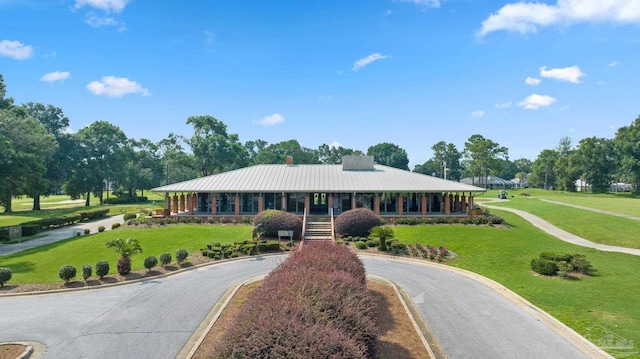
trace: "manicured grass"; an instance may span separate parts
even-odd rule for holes
[[[640,230],[640,221],[633,220],[606,214],[545,202],[535,198],[516,197],[507,202],[491,203],[491,205],[509,207],[523,210],[536,215],[557,226],[569,232],[594,242],[603,244],[633,248],[640,248],[640,238],[638,234]]]
[[[590,326],[600,325],[627,339],[636,341],[640,340],[640,309],[635,298],[640,297],[640,277],[636,274],[640,265],[640,257],[616,253],[602,252],[565,243],[533,227],[518,216],[502,211],[493,211],[508,221],[512,228],[501,228],[462,226],[394,226],[396,237],[407,243],[430,244],[436,246],[443,245],[457,253],[458,258],[451,260],[448,264],[481,274],[499,282],[551,314],[584,336]],[[585,255],[597,271],[594,276],[576,280],[565,280],[558,278],[547,278],[533,275],[530,270],[530,261],[544,251],[579,253]]]
[[[58,269],[65,264],[71,264],[80,269],[83,264],[90,264],[95,268],[96,261],[105,260],[110,263],[111,273],[116,273],[116,262],[119,255],[112,250],[106,247],[105,243],[112,239],[134,237],[139,240],[143,249],[143,253],[132,257],[132,270],[144,269],[143,262],[146,257],[153,255],[157,257],[164,252],[170,253],[175,261],[175,252],[179,249],[185,249],[192,253],[212,242],[230,243],[251,238],[252,227],[245,225],[174,225],[146,229],[126,228],[85,236],[70,239],[23,251],[9,256],[0,257],[0,267],[9,267],[14,274],[9,284],[58,282]]]

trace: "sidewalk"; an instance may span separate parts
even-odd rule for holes
[[[67,239],[76,236],[76,232],[80,231],[84,236],[84,229],[89,229],[93,233],[98,233],[98,226],[104,226],[106,231],[111,230],[112,223],[124,223],[123,215],[115,215],[117,216],[107,217],[89,222],[80,223],[39,233],[37,238],[25,242],[13,244],[0,244],[0,256],[8,255],[28,249]]]

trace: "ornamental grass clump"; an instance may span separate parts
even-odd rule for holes
[[[301,251],[295,252],[289,258],[270,273],[244,304],[231,329],[226,332],[221,344],[212,355],[216,358],[366,358],[374,356],[376,331],[373,301],[366,286],[366,278],[363,263],[346,247],[327,242],[306,244]]]

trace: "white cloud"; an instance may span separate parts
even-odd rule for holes
[[[512,104],[512,102],[507,102],[503,103],[499,103],[494,106],[499,109],[509,108]]]
[[[129,94],[139,93],[143,96],[146,96],[150,95],[148,90],[135,81],[131,81],[126,78],[122,78],[111,76],[105,76],[99,81],[93,81],[87,85],[87,89],[95,95],[103,95],[109,97],[122,97]]]
[[[389,58],[387,57],[389,56],[383,55],[380,53],[375,53],[370,55],[355,62],[352,68],[353,71],[357,71],[363,68],[376,61]]]
[[[471,116],[474,118],[482,118],[484,116],[485,112],[482,110],[478,110],[471,112]]]
[[[336,141],[334,141],[328,146],[331,148],[338,149],[336,148],[345,147],[342,144]]]
[[[535,110],[539,109],[543,107],[547,107],[556,102],[556,99],[550,96],[544,95],[532,94],[527,97],[522,101],[518,103],[518,106],[531,110]]]
[[[441,0],[397,0],[395,1],[404,2],[410,2],[420,6],[434,8],[439,8],[441,4]]]
[[[525,80],[525,82],[527,85],[536,86],[540,84],[541,83],[541,79],[529,77],[528,76]]]
[[[579,66],[574,66],[563,68],[559,68],[549,69],[545,66],[540,68],[540,76],[547,78],[550,78],[562,81],[565,81],[577,84],[580,83],[580,77],[587,75],[580,70]]]
[[[526,33],[536,33],[540,27],[558,24],[569,25],[584,22],[609,22],[618,24],[635,23],[640,23],[640,2],[636,0],[558,0],[554,6],[538,2],[522,2],[507,4],[483,21],[481,29],[476,32],[477,37],[482,37],[494,31],[506,30],[511,32]]]
[[[122,11],[131,0],[75,0],[75,7],[78,8],[84,7],[85,5],[91,7],[102,10],[106,12],[113,12],[118,13]]]
[[[56,72],[51,72],[46,74],[39,79],[42,81],[52,83],[56,81],[63,81],[69,78],[70,78],[70,72],[64,72],[54,71]]]
[[[613,60],[615,61],[613,61],[607,65],[609,66],[607,67],[616,67],[621,65],[621,63],[617,61]]]
[[[258,121],[256,122],[259,124],[263,126],[269,126],[279,124],[285,121],[285,118],[281,115],[277,113],[273,114],[265,117]]]
[[[2,40],[0,43],[0,55],[12,58],[18,60],[23,60],[33,56],[33,48],[29,45],[25,45],[18,41]]]

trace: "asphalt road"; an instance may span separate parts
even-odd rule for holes
[[[252,277],[267,273],[286,257],[280,256],[258,257],[200,268],[173,276],[146,282],[110,288],[57,294],[0,298],[0,341],[35,341],[44,343],[47,347],[46,358],[174,358],[217,301],[229,287]],[[363,257],[367,272],[390,279],[405,289],[413,299],[450,359],[463,358],[586,358],[588,357],[554,331],[489,287],[461,275],[411,262],[375,257]]]

